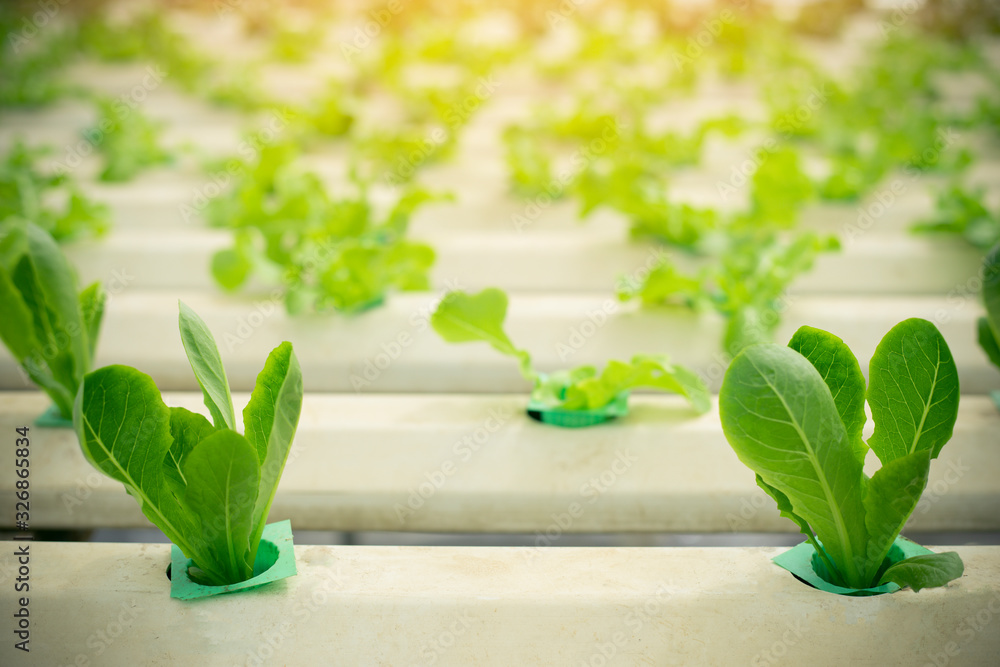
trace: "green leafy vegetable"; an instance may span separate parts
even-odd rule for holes
[[[591,365],[540,377],[531,398],[565,410],[595,410],[609,404],[620,394],[639,387],[647,387],[678,394],[687,398],[698,412],[703,413],[710,409],[710,400],[703,382],[699,376],[688,369],[671,363],[668,357],[661,355],[637,355],[629,362],[611,360],[600,373]]]
[[[722,238],[723,248],[715,255],[706,259],[701,269],[691,274],[682,273],[667,255],[662,258],[642,283],[620,282],[617,295],[623,302],[637,297],[649,305],[661,304],[682,306],[694,309],[713,308],[726,318],[722,344],[725,351],[734,355],[749,345],[769,341],[781,320],[786,289],[797,277],[811,268],[819,254],[840,248],[834,237],[823,237],[811,232],[801,232],[790,236],[768,231],[731,227],[732,231]]]
[[[417,208],[436,197],[420,189],[408,189],[380,221],[376,218],[363,183],[357,183],[357,197],[332,200],[316,173],[302,171],[296,164],[297,147],[287,142],[264,146],[257,161],[241,164],[233,189],[213,199],[205,212],[210,224],[232,228],[236,234],[233,247],[219,251],[213,258],[211,269],[216,281],[226,289],[237,290],[255,273],[277,277],[286,290],[286,305],[290,313],[337,310],[349,313],[380,302],[391,289],[420,290],[429,288],[428,273],[436,257],[430,246],[406,239],[409,218]]]
[[[120,62],[146,60],[152,61],[168,72],[172,83],[189,92],[203,92],[211,89],[212,82],[210,76],[216,66],[205,55],[195,50],[185,38],[170,28],[164,12],[157,10],[147,10],[136,15],[126,22],[113,22],[104,16],[91,16],[82,21],[78,34],[78,48],[82,53],[95,56],[108,61]]]
[[[30,148],[17,141],[0,164],[0,229],[11,224],[21,224],[25,221],[29,221],[48,232],[58,241],[71,240],[88,236],[101,236],[110,225],[110,212],[107,206],[93,202],[82,194],[66,172],[53,174],[42,171],[37,164],[48,151],[42,148]],[[65,203],[57,208],[56,203]]]
[[[78,293],[76,276],[59,247],[48,233],[32,224],[6,226],[0,245],[0,310],[4,311],[0,323],[0,337],[31,380],[48,394],[64,418],[71,418],[74,398],[85,373],[90,370],[104,308],[104,293],[98,282]]]
[[[171,155],[160,146],[160,125],[153,122],[138,108],[133,108],[118,100],[98,99],[98,105],[100,113],[97,126],[84,133],[95,145],[104,158],[104,167],[100,176],[102,181],[119,182],[130,180],[143,170],[172,161]]]
[[[630,362],[612,361],[599,373],[593,366],[583,366],[546,375],[535,371],[529,353],[516,347],[503,329],[508,303],[507,295],[497,288],[488,288],[471,295],[461,292],[450,292],[442,300],[431,319],[432,326],[444,340],[453,343],[482,341],[488,343],[497,351],[518,360],[521,373],[534,384],[531,398],[553,408],[578,411],[598,409],[608,405],[623,393],[637,387],[649,387],[683,395],[700,413],[709,410],[709,394],[701,378],[688,369],[671,363],[667,357],[654,355],[636,355]]]
[[[538,374],[532,369],[530,354],[526,351],[516,348],[503,329],[504,322],[506,318],[508,303],[507,295],[501,290],[494,288],[487,288],[477,294],[469,295],[463,292],[449,292],[441,301],[431,319],[432,326],[446,342],[456,343],[482,341],[489,343],[493,348],[502,354],[517,358],[522,374],[529,379],[534,379]]]
[[[66,95],[79,92],[72,86],[68,84],[58,75],[73,56],[74,42],[72,29],[56,27],[45,13],[46,21],[41,28],[37,25],[37,7],[13,6],[18,3],[4,3],[0,8],[0,32],[4,37],[0,49],[0,69],[4,74],[0,79],[0,108],[19,107],[39,107],[49,104]]]
[[[300,63],[308,61],[315,53],[322,43],[325,33],[321,24],[315,23],[303,29],[296,29],[279,21],[273,25],[271,40],[271,52],[274,58],[280,61],[291,63]]]
[[[205,403],[212,416],[215,427],[235,430],[235,415],[228,381],[215,340],[205,324],[191,308],[180,302],[180,328],[182,343],[205,399]]]
[[[974,246],[985,251],[1000,242],[1000,214],[989,211],[985,204],[985,188],[968,190],[956,185],[940,193],[937,198],[935,214],[933,218],[912,226],[914,231],[928,233],[945,233],[958,235]]]
[[[913,318],[897,324],[882,340],[871,360],[867,390],[856,358],[843,341],[829,333],[807,327],[800,328],[786,348],[767,343],[748,347],[734,359],[726,374],[719,398],[723,432],[740,459],[756,473],[758,484],[776,500],[781,514],[794,521],[820,556],[834,584],[860,590],[890,581],[916,589],[943,585],[962,574],[961,560],[953,553],[917,557],[890,564],[886,556],[916,506],[927,482],[929,467],[951,435],[957,415],[959,396],[958,371],[942,336],[931,322]],[[865,445],[861,435],[865,423],[864,402],[866,395],[875,424],[874,434]],[[862,470],[868,446],[883,464],[871,479]]]
[[[186,353],[217,424],[187,410],[166,407],[151,377],[127,366],[107,366],[85,375],[73,409],[74,424],[85,455],[98,470],[123,483],[148,518],[191,559],[206,585],[238,583],[252,577],[259,541],[292,443],[301,410],[303,387],[300,367],[288,341],[272,350],[258,378],[244,414],[245,436],[236,433],[229,386],[213,339],[206,326],[191,309],[181,304],[180,327]]]
[[[888,568],[879,581],[879,585],[892,582],[903,587],[910,586],[915,592],[925,588],[944,586],[949,582],[962,576],[965,566],[956,552],[945,552],[939,554],[919,555],[904,560]]]
[[[984,260],[983,267],[983,285],[982,290],[984,303],[986,308],[986,316],[979,318],[977,325],[978,341],[992,363],[1000,369],[1000,244],[997,244],[988,254]]]

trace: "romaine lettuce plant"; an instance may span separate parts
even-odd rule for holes
[[[36,225],[7,223],[3,226],[0,248],[0,338],[30,379],[48,394],[64,419],[71,419],[74,398],[85,373],[90,371],[104,309],[105,295],[100,283],[95,282],[78,294],[76,275],[53,238]]]
[[[302,374],[291,344],[286,341],[271,351],[243,413],[244,436],[236,432],[236,420],[228,381],[214,338],[203,321],[188,307],[181,303],[179,320],[182,342],[212,418],[164,404],[152,378],[133,368],[116,364],[85,375],[74,406],[74,423],[84,454],[98,470],[124,484],[149,519],[193,561],[192,580],[209,585],[225,585],[252,578],[258,546],[299,419],[303,394]]]
[[[554,409],[583,411],[603,408],[621,394],[637,387],[650,387],[682,395],[700,412],[708,411],[710,404],[708,391],[701,378],[687,368],[672,363],[663,355],[636,355],[630,362],[612,361],[600,372],[594,366],[583,366],[550,374],[539,373],[533,366],[529,352],[516,348],[503,329],[508,303],[507,295],[497,288],[488,288],[472,296],[463,292],[451,292],[444,297],[431,318],[432,327],[447,341],[454,343],[480,341],[488,343],[499,352],[517,359],[522,375],[533,383],[532,399]]]
[[[809,327],[800,328],[786,347],[768,343],[749,347],[736,357],[728,369],[718,398],[724,434],[742,462],[755,472],[758,485],[776,501],[780,514],[796,523],[816,551],[836,585],[859,590],[892,582],[917,589],[943,585],[963,574],[963,562],[954,551],[914,557],[891,564],[887,560],[890,549],[917,504],[926,485],[931,463],[952,435],[959,404],[958,371],[944,338],[931,322],[914,318],[899,323],[884,336],[870,361],[868,389],[857,360],[844,341],[827,332]],[[869,447],[883,464],[870,479],[862,470]],[[867,442],[863,441],[866,396],[874,422],[874,432]]]

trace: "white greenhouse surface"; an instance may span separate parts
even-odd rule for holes
[[[772,500],[755,486],[753,474],[737,460],[722,433],[716,409],[698,417],[677,397],[636,396],[626,418],[593,428],[567,430],[533,421],[524,414],[524,396],[384,395],[306,395],[296,439],[271,511],[273,520],[290,519],[294,528],[307,530],[570,533],[595,532],[746,532],[796,531],[794,524],[779,517]],[[963,396],[954,436],[932,467],[928,487],[907,528],[916,531],[1000,531],[1000,449],[994,445],[1000,428],[1000,413],[987,397]],[[71,429],[32,428],[32,524],[39,528],[141,527],[149,525],[123,486],[96,472],[85,459]],[[11,393],[0,410],[0,432],[27,424],[47,406],[38,393]],[[166,404],[205,412],[200,393],[166,394]],[[14,507],[14,477],[0,481],[0,503]],[[239,413],[248,396],[233,397]],[[878,468],[874,454],[868,462]]]
[[[461,288],[472,291],[492,286],[515,292],[611,292],[622,277],[642,278],[659,259],[653,246],[627,242],[622,230],[603,231],[584,227],[576,231],[537,231],[523,235],[512,231],[442,232],[420,238],[434,248],[438,258],[432,276],[435,289]],[[952,238],[933,239],[905,236],[864,235],[840,252],[821,256],[813,270],[794,283],[791,293],[884,294],[919,295],[926,294],[967,294],[978,291],[977,266],[979,254],[965,242]],[[68,245],[66,253],[80,272],[81,282],[120,280],[127,289],[218,290],[209,272],[212,254],[232,244],[232,234],[227,229],[118,229],[107,238]]]
[[[187,602],[169,598],[168,545],[32,543],[31,664],[170,665],[512,665],[798,665],[821,664],[889,666],[946,664],[952,667],[996,665],[1000,656],[1000,547],[955,547],[965,563],[965,575],[947,587],[866,598],[841,597],[812,589],[769,561],[781,548],[724,548],[702,549],[319,547],[296,547],[298,575],[253,591]],[[0,648],[2,664],[22,664],[10,638]],[[5,602],[11,597],[8,571],[2,587]]]
[[[302,367],[307,392],[527,392],[531,386],[518,374],[516,362],[483,343],[447,344],[430,328],[429,318],[440,297],[426,294],[395,294],[385,305],[355,317],[288,317],[280,300],[229,297],[197,291],[123,291],[112,296],[105,315],[95,366],[115,363],[133,366],[153,377],[161,390],[180,391],[198,388],[183,351],[177,326],[178,298],[200,314],[215,335],[233,389],[250,391],[269,351],[285,339],[292,342]],[[586,363],[602,366],[612,359],[627,359],[636,354],[665,354],[703,375],[714,390],[718,390],[727,363],[720,351],[724,320],[713,313],[696,314],[680,309],[642,309],[636,303],[621,304],[610,295],[592,294],[512,294],[506,329],[516,345],[529,351],[538,367],[545,372]],[[977,298],[940,295],[924,297],[789,296],[775,340],[785,343],[801,324],[827,330],[847,341],[865,370],[879,340],[898,322],[914,316],[934,321],[947,340],[958,367],[963,393],[982,393],[1000,386],[1000,376],[975,341],[975,323],[982,310]],[[27,389],[27,384],[6,349],[0,351],[0,389]]]

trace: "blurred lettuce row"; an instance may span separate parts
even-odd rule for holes
[[[524,197],[576,197],[583,217],[602,205],[625,215],[633,235],[696,256],[700,270],[685,273],[666,251],[644,281],[620,280],[619,298],[694,308],[715,308],[728,319],[722,347],[733,355],[752,343],[769,340],[783,309],[782,293],[798,275],[809,270],[818,254],[839,248],[837,239],[798,229],[799,210],[813,201],[849,202],[870,194],[886,176],[897,170],[912,178],[928,171],[958,179],[975,156],[958,140],[954,128],[990,127],[993,98],[982,98],[973,110],[960,112],[942,105],[935,79],[942,73],[961,71],[992,77],[976,44],[948,40],[909,31],[889,30],[851,81],[834,80],[800,50],[792,29],[762,17],[742,15],[715,36],[721,44],[729,44],[742,25],[767,25],[767,39],[743,32],[747,68],[730,70],[730,75],[758,81],[769,113],[763,123],[727,117],[707,119],[686,137],[671,131],[647,132],[646,119],[667,98],[615,87],[598,102],[584,87],[574,93],[574,105],[557,114],[543,107],[530,123],[510,126],[505,133],[511,190]],[[717,185],[723,201],[749,184],[749,207],[734,214],[671,200],[667,193],[671,173],[700,162],[701,143],[713,130],[726,137],[740,136],[747,130],[768,132],[772,136],[755,151],[752,174],[734,173]],[[957,187],[943,198],[941,216],[926,228],[960,233],[984,249],[996,242],[996,217],[981,204],[981,191],[967,196]],[[689,64],[703,74],[718,67],[711,59],[693,59]],[[614,135],[602,143],[601,128],[615,127]],[[629,48],[608,46],[605,53]]]
[[[110,226],[110,211],[106,205],[94,202],[84,195],[70,175],[69,169],[57,162],[54,168],[43,168],[42,163],[52,159],[52,150],[44,147],[30,147],[19,141],[14,144],[0,162],[0,234],[13,227],[22,227],[29,221],[60,242],[103,235]]]
[[[955,235],[963,239],[980,250],[985,252],[1000,242],[1000,210],[990,210],[986,201],[986,189],[982,187],[964,187],[959,184],[954,184],[938,193],[935,210],[931,217],[914,225],[912,230],[922,233]]]
[[[288,311],[293,314],[330,311],[355,312],[379,305],[391,290],[424,290],[429,288],[429,270],[435,259],[433,248],[407,238],[408,222],[414,211],[427,202],[442,198],[419,188],[408,188],[386,212],[380,215],[373,204],[367,183],[353,177],[354,196],[332,197],[318,176],[297,164],[299,150],[293,143],[276,143],[262,147],[257,158],[239,162],[231,188],[208,202],[203,214],[210,225],[234,230],[234,245],[217,253],[212,260],[212,273],[218,283],[227,290],[278,285],[283,291]]]

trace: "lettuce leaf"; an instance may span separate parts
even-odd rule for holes
[[[462,292],[450,292],[442,300],[431,319],[432,326],[445,341],[453,343],[477,341],[487,342],[500,353],[517,358],[521,372],[527,379],[533,380],[538,377],[531,364],[531,358],[528,352],[515,347],[503,328],[507,312],[508,300],[507,295],[501,290],[494,288],[487,288],[471,296]]]
[[[660,355],[637,355],[629,362],[611,360],[599,375],[592,366],[585,366],[566,373],[557,373],[539,380],[531,397],[565,410],[594,410],[609,404],[621,393],[639,387],[648,387],[678,394],[687,398],[699,413],[707,412],[710,407],[710,397],[704,382],[691,370],[670,363],[667,357]]]

